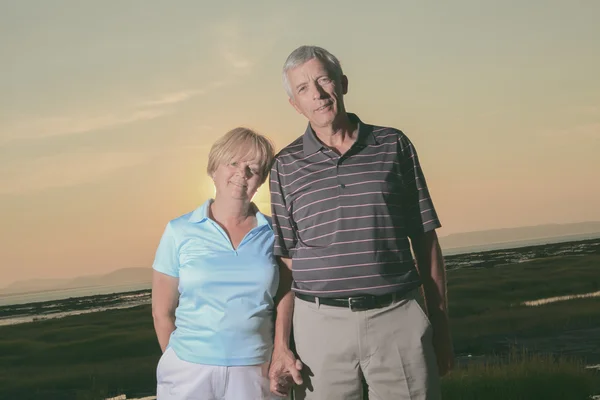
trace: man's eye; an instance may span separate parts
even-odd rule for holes
[[[235,166],[239,165],[238,164],[236,161],[232,161],[231,160],[230,165]]]
[[[299,87],[298,93],[301,93],[305,91],[306,87],[301,87],[300,89]]]

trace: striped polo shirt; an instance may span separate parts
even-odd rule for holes
[[[411,290],[421,283],[413,260],[408,237],[441,227],[428,190],[415,148],[405,134],[396,129],[365,124],[355,114],[348,114],[351,120],[359,125],[357,140],[342,157],[319,141],[309,124],[304,134],[277,154],[271,172],[270,181],[272,216],[275,235],[274,255],[292,259],[293,291],[321,297],[347,297],[367,294],[378,295]]]

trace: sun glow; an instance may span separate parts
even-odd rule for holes
[[[264,183],[257,191],[253,197],[252,200],[256,205],[260,211],[262,213],[266,215],[271,215],[270,206],[270,194],[269,189],[268,182]]]

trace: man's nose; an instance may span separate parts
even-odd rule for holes
[[[317,99],[322,98],[326,96],[326,93],[324,89],[317,83],[312,86],[312,93],[313,99]]]

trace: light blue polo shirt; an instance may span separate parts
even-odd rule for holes
[[[194,211],[169,222],[160,241],[153,266],[156,271],[179,278],[178,288],[180,296],[176,312],[175,329],[171,336],[168,344],[182,360],[200,364],[227,366],[255,365],[270,361],[273,344],[273,325],[274,297],[278,288],[279,274],[273,251],[274,237],[270,219],[257,211],[257,226],[249,232],[235,250],[223,229],[209,217],[210,199]]]

